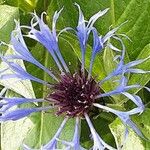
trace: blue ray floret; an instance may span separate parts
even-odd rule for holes
[[[39,18],[34,12],[33,14],[34,16],[31,22],[31,27],[25,26],[23,27],[30,29],[29,34],[25,36],[27,36],[36,40],[42,44],[44,46],[45,46],[55,61],[60,71],[63,72],[63,66],[66,72],[69,72],[69,70],[60,52],[58,44],[58,39],[56,31],[56,23],[59,16],[59,15],[63,9],[62,8],[59,12],[55,12],[54,16],[53,17],[52,30],[49,29],[49,28],[44,22],[43,18],[45,13],[42,13],[41,18]],[[36,29],[37,24],[39,26],[39,30]],[[35,22],[32,21],[36,20],[35,21]],[[62,63],[62,67],[61,65]]]
[[[80,45],[81,49],[82,57],[82,68],[80,69],[84,70],[85,60],[86,45],[88,40],[89,35],[91,31],[93,28],[93,26],[97,19],[105,14],[110,9],[106,9],[102,11],[100,11],[91,17],[88,22],[84,19],[84,16],[79,5],[76,3],[74,4],[78,7],[79,11],[79,17],[77,29],[76,33],[79,40]],[[87,26],[86,24],[87,22]]]
[[[40,150],[55,150],[60,148],[59,143],[63,144],[66,150],[85,150],[80,140],[81,138],[81,123],[83,119],[86,121],[91,133],[91,139],[93,142],[92,150],[103,150],[107,149],[112,150],[119,149],[121,146],[114,148],[109,145],[103,140],[101,135],[95,129],[91,119],[93,119],[92,114],[95,109],[99,109],[103,112],[111,113],[118,117],[126,127],[124,142],[127,137],[129,127],[137,134],[143,138],[146,138],[131,119],[132,115],[143,113],[145,106],[139,96],[130,92],[130,89],[137,88],[145,88],[150,92],[149,88],[138,84],[132,85],[128,85],[128,79],[127,77],[128,73],[150,73],[150,71],[145,71],[141,69],[133,68],[136,66],[148,60],[150,56],[146,58],[129,62],[125,64],[124,62],[126,49],[122,39],[116,33],[123,24],[111,30],[103,36],[97,30],[94,26],[94,24],[98,18],[104,15],[108,12],[108,8],[95,14],[87,21],[86,21],[79,5],[75,3],[79,11],[78,25],[74,30],[80,46],[81,52],[81,67],[76,69],[80,70],[70,74],[70,69],[61,53],[61,47],[59,47],[59,35],[63,32],[73,28],[67,27],[63,29],[58,33],[56,31],[56,23],[63,8],[59,11],[56,11],[53,17],[52,24],[52,29],[49,28],[44,21],[45,13],[44,11],[40,18],[36,13],[32,13],[33,17],[31,21],[31,26],[25,26],[16,21],[16,27],[14,31],[12,31],[10,44],[7,44],[1,41],[0,45],[5,45],[12,49],[13,53],[11,54],[0,55],[1,60],[8,66],[4,69],[0,69],[0,80],[18,79],[18,81],[29,80],[40,83],[48,88],[47,95],[41,98],[7,97],[5,96],[5,92],[10,89],[6,86],[0,93],[0,114],[1,112],[0,122],[9,121],[15,121],[37,112],[46,112],[52,109],[56,111],[55,117],[62,115],[64,119],[52,139],[42,144]],[[93,67],[94,61],[98,53],[101,53],[108,46],[112,50],[115,55],[114,59],[117,64],[115,68],[101,81],[97,81],[92,75],[94,71]],[[39,62],[30,52],[24,40],[24,36],[28,38],[33,39],[43,45],[48,51],[54,60],[59,70],[59,74],[55,75],[52,71]],[[123,111],[112,108],[107,105],[107,101],[103,100],[103,97],[109,97],[113,95],[119,95],[117,94],[123,95],[135,104],[135,107],[130,110]],[[41,69],[54,80],[54,84],[49,82],[32,75],[27,70],[17,63],[18,58],[20,60],[26,61],[36,66]],[[75,119],[74,135],[71,141],[61,139],[61,134],[67,122],[71,118]],[[107,92],[100,92],[101,84],[118,75],[118,80],[113,82],[118,82],[118,86],[111,91]],[[90,34],[92,35],[93,41],[90,60],[86,60],[86,52],[88,40]],[[119,41],[121,45],[121,49],[118,48],[111,43],[110,44],[111,38]],[[31,147],[23,143],[23,150],[34,150],[34,148],[29,148]],[[29,31],[27,35],[22,35],[22,29],[27,28]],[[18,107],[30,102],[33,107]],[[86,69],[86,61],[90,62],[89,66]],[[47,105],[37,105],[42,103]]]
[[[124,72],[125,73],[142,73],[140,74],[146,73],[150,73],[150,71],[146,71],[141,69],[133,68],[136,66],[148,60],[149,58],[150,60],[150,56],[149,56],[146,58],[133,61],[130,62],[126,64],[124,63],[125,53],[125,47],[123,41],[119,38],[115,36],[112,37],[116,39],[119,41],[120,41],[120,42],[122,46],[122,52],[120,56],[120,54],[116,56],[118,57],[114,58],[116,59],[114,60],[119,59],[119,63],[118,63],[116,68],[105,78],[101,81],[99,82],[102,83],[107,80],[108,80],[113,77],[116,76],[120,75]],[[114,47],[110,46],[110,42],[109,44],[110,48],[114,49],[112,50],[117,50],[117,51],[119,50],[115,48],[117,47]]]

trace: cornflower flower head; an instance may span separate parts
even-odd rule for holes
[[[95,14],[87,21],[84,20],[84,16],[78,4],[74,4],[79,8],[79,18],[77,28],[73,29],[69,27],[62,29],[57,35],[56,28],[56,23],[62,10],[56,11],[53,17],[52,28],[51,30],[44,22],[44,12],[39,18],[34,12],[31,22],[31,26],[21,26],[17,20],[16,23],[16,28],[11,34],[11,42],[8,46],[15,52],[10,55],[1,55],[1,60],[9,67],[0,71],[0,79],[3,80],[14,78],[21,80],[30,80],[44,85],[53,92],[49,92],[46,96],[38,99],[34,98],[14,97],[10,98],[3,96],[7,88],[7,87],[2,90],[0,94],[1,101],[0,102],[1,109],[0,110],[1,114],[0,118],[0,122],[12,120],[14,121],[40,111],[47,111],[50,109],[54,109],[56,113],[56,117],[64,116],[64,119],[53,138],[47,143],[41,146],[41,150],[53,150],[58,149],[58,142],[60,142],[66,146],[66,149],[72,149],[77,150],[86,149],[80,145],[81,120],[85,120],[90,130],[93,143],[92,150],[100,150],[109,149],[111,150],[116,149],[107,144],[97,132],[92,123],[92,112],[95,108],[116,115],[122,122],[126,126],[125,137],[128,135],[128,127],[135,131],[138,135],[144,138],[144,136],[130,117],[135,114],[141,114],[145,108],[140,97],[129,92],[130,89],[143,87],[140,85],[128,85],[128,80],[126,76],[127,73],[149,73],[150,71],[146,71],[134,68],[133,67],[145,61],[150,57],[143,59],[130,62],[126,64],[124,63],[125,51],[125,47],[123,41],[117,36],[116,32],[121,26],[117,27],[109,31],[105,36],[100,36],[97,30],[94,26],[95,21],[102,16],[106,14],[109,9],[106,9]],[[59,47],[59,35],[64,31],[69,29],[74,30],[79,42],[81,50],[81,67],[76,69],[75,73],[70,73],[70,69],[61,53],[61,47]],[[107,46],[113,50],[116,55],[115,60],[118,60],[116,68],[106,77],[102,81],[97,81],[92,75],[94,61],[98,53],[100,53]],[[56,75],[53,71],[47,68],[38,61],[30,52],[24,40],[21,30],[23,28],[29,29],[28,35],[23,35],[29,38],[33,39],[42,44],[46,48],[58,67],[60,73]],[[102,98],[108,96],[116,95],[119,94],[123,95],[132,101],[137,106],[131,110],[125,111],[116,110],[107,106],[107,102]],[[56,83],[50,83],[32,75],[14,61],[16,59],[20,59],[26,61],[35,65],[48,74]],[[70,118],[74,118],[75,122],[74,135],[72,141],[67,141],[59,138],[64,128],[66,123]],[[120,77],[118,81],[119,85],[111,91],[104,93],[105,92],[100,92],[102,83],[116,76]],[[90,65],[88,69],[85,69],[85,57],[87,44],[90,33],[92,33],[93,43],[91,54]],[[33,103],[37,102],[48,103],[45,106],[28,108],[18,108],[12,109],[12,107],[22,104],[29,103]],[[113,38],[119,41],[121,45],[121,49],[119,49],[110,43],[110,38]],[[24,150],[32,150],[29,145],[23,145]],[[14,72],[10,74],[6,72],[8,68]],[[144,87],[144,88],[150,91],[149,87]],[[117,147],[118,150],[121,147]],[[8,44],[2,43],[0,44]]]

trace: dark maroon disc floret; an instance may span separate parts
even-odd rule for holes
[[[99,86],[92,77],[89,79],[87,79],[87,75],[84,75],[80,73],[76,73],[72,75],[70,74],[61,75],[60,82],[54,85],[54,92],[52,93],[47,96],[47,100],[51,101],[58,109],[56,115],[64,114],[71,117],[79,116],[83,116],[84,112],[89,113],[91,109],[92,111],[93,104],[95,101],[95,96],[101,93],[100,92]]]

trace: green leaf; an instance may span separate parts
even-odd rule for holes
[[[142,150],[149,149],[150,145],[150,142],[140,138],[139,136],[130,129],[129,132],[129,136],[128,136],[126,141],[123,147],[123,150],[138,150],[136,149]],[[144,113],[139,116],[136,116],[132,117],[132,120],[136,123],[138,127],[143,133],[146,138],[150,139],[150,122],[148,118],[150,114],[150,109],[146,109]],[[109,125],[111,126],[109,126],[113,135],[118,146],[123,143],[124,137],[125,127],[118,118],[114,121],[114,122]]]
[[[135,59],[141,51],[150,41],[150,37],[149,35],[150,31],[150,27],[149,25],[150,21],[149,16],[150,18],[149,10],[150,4],[150,0],[136,1],[138,0],[130,0],[126,8],[119,18],[118,17],[117,24],[118,24],[125,21],[126,20],[128,20],[128,23],[119,31],[125,33],[131,38],[132,42],[130,43],[131,42],[126,43],[127,50],[131,59]]]
[[[6,43],[10,40],[10,36],[11,32],[14,28],[15,27],[14,23],[14,19],[18,19],[19,15],[19,13],[18,8],[14,7],[12,7],[5,5],[0,5],[0,40],[5,41]],[[7,87],[25,97],[34,97],[34,94],[31,83],[30,81],[21,81],[16,83],[16,81],[15,79],[11,79],[9,80],[0,80],[0,84]],[[3,62],[1,63],[0,64],[0,68],[7,68],[7,65]],[[23,61],[21,60],[18,61],[18,65],[19,63],[23,68],[24,66]],[[12,50],[10,49],[9,48],[6,52],[6,54],[12,54]],[[10,73],[13,71],[9,70],[7,71]],[[5,52],[4,50],[3,53]],[[21,89],[23,90],[20,90]]]
[[[148,108],[144,109],[146,110],[140,115],[138,117],[137,115],[133,116],[133,121],[137,124],[139,128],[142,132],[146,138],[150,140],[150,120],[146,118],[148,118],[150,114],[150,109]],[[147,143],[148,145],[148,142],[150,147],[150,141],[143,141],[145,140],[141,141],[145,144]]]
[[[29,145],[33,148],[38,148],[45,144],[47,144],[55,134],[60,126],[61,122],[63,121],[63,117],[58,116],[58,117],[55,116],[55,112],[53,111],[46,113],[36,113],[36,114],[31,116],[32,121],[34,121],[34,125],[32,129],[30,131],[27,137],[26,138],[25,143]],[[60,138],[66,140],[71,140],[73,136],[74,130],[74,119],[70,119],[67,123],[62,133]],[[60,145],[60,148],[62,148],[62,145]]]
[[[10,34],[14,27],[14,19],[18,19],[19,15],[19,13],[18,8],[14,7],[12,7],[5,5],[0,5],[0,41],[3,41],[8,42],[10,39]]]
[[[25,137],[27,136],[30,129],[31,127],[32,129],[33,124],[30,119],[26,118],[15,122],[11,122],[3,123],[1,125],[1,146],[2,150],[6,150],[10,149],[12,150],[16,150],[20,147],[22,147],[24,140]]]
[[[54,1],[52,0],[48,8],[47,12],[50,17],[50,20],[52,20],[53,15],[56,10],[60,10],[63,6],[64,8],[59,18],[57,25],[57,29],[60,29],[68,26],[75,27],[77,22],[77,13],[76,9],[77,10],[72,0],[67,0],[67,2],[64,0],[56,0]]]
[[[38,0],[22,0],[24,1],[20,0],[6,0],[5,3],[5,4],[13,6],[18,7],[22,10],[28,12],[30,12],[34,10],[37,4]]]
[[[4,3],[5,1],[4,0],[0,0],[0,5]]]

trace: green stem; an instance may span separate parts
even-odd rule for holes
[[[115,18],[114,5],[114,0],[111,0],[111,16],[112,26],[116,25],[115,24]]]
[[[43,128],[44,118],[44,114],[45,113],[41,112],[41,118],[40,131],[39,143],[40,145],[39,146],[43,145],[42,144],[42,142]],[[45,62],[44,63],[47,68],[48,65],[48,61],[49,55],[48,51],[45,51]],[[45,91],[47,90],[47,86],[43,85],[43,98],[46,96]],[[47,81],[47,77],[48,77],[46,73],[44,73],[43,77],[44,75],[43,80],[46,81]],[[45,105],[44,101],[42,104],[42,107],[46,106]]]

